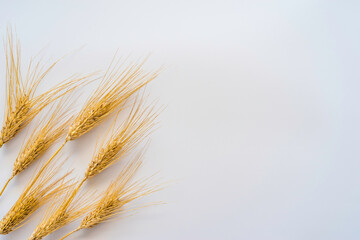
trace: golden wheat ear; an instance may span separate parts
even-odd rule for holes
[[[41,174],[36,174],[25,188],[21,195],[5,216],[1,219],[0,224],[0,234],[7,234],[21,227],[30,216],[38,209],[43,205],[52,197],[56,194],[65,190],[72,186],[71,180],[65,180],[69,176],[70,172],[67,173],[61,177],[56,178],[55,176],[59,171],[62,165],[62,163],[56,166],[52,165],[48,165],[46,168],[46,171]]]
[[[138,97],[133,104],[129,115],[125,121],[118,127],[115,126],[116,118],[110,131],[111,132],[109,140],[103,142],[90,162],[85,174],[85,178],[93,177],[121,159],[127,153],[131,150],[147,136],[148,136],[156,124],[156,120],[161,110],[156,109],[156,105],[152,104],[145,106],[143,97]]]
[[[79,196],[80,197],[75,197],[75,193],[77,192],[77,188],[78,187],[74,186],[79,184],[74,184],[71,188],[66,189],[65,193],[58,193],[53,201],[58,203],[48,207],[45,215],[40,223],[29,238],[29,240],[38,240],[42,239],[53,232],[72,222],[76,220],[88,212],[92,207],[94,200],[93,194],[86,193]]]
[[[116,179],[116,180],[112,182],[106,191],[102,194],[103,196],[97,201],[92,209],[83,219],[79,227],[59,240],[62,240],[74,233],[80,230],[84,229],[91,228],[101,223],[105,222],[114,217],[122,213],[125,205],[131,202],[136,199],[147,195],[162,189],[158,186],[150,186],[149,183],[150,178],[142,180],[129,184],[131,180],[135,174],[142,164],[143,153],[141,153],[136,156],[137,157],[124,168]]]
[[[92,129],[99,124],[120,106],[134,93],[158,76],[160,70],[153,72],[146,72],[142,69],[146,59],[143,62],[127,65],[123,62],[113,60],[105,74],[100,85],[84,106],[70,127],[66,140],[70,141],[78,138]]]
[[[44,117],[42,121],[40,122],[40,126],[34,130],[26,142],[21,149],[14,163],[12,175],[8,180],[0,193],[0,197],[1,196],[9,182],[17,175],[23,171],[32,164],[40,157],[56,142],[63,136],[65,135],[68,126],[71,120],[70,111],[70,104],[72,99],[68,95],[63,97],[59,100],[57,104],[52,104],[54,105],[53,109],[50,113],[49,117]]]
[[[38,96],[34,96],[39,85],[46,76],[60,60],[57,61],[46,67],[39,62],[30,61],[25,77],[23,77],[21,67],[21,51],[19,42],[13,36],[11,30],[8,30],[5,49],[6,53],[6,105],[4,121],[0,134],[0,146],[14,138],[17,133],[28,125],[39,112],[57,99],[69,93],[88,82],[89,79],[95,75],[91,74],[79,77],[80,76],[74,76],[68,79],[63,83],[57,85],[48,91]]]

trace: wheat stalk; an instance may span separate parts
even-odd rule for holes
[[[130,181],[136,172],[140,167],[142,163],[142,154],[138,154],[136,158],[129,164],[124,168],[116,179],[108,188],[103,194],[103,197],[96,203],[92,209],[83,219],[79,227],[73,231],[61,238],[60,240],[62,240],[74,233],[83,229],[91,228],[101,223],[105,222],[114,217],[124,212],[124,205],[125,205],[134,200],[141,197],[152,193],[161,189],[160,186],[150,187],[148,183],[149,178],[129,185]]]
[[[75,185],[67,189],[65,194],[60,193],[54,200],[54,202],[58,201],[58,203],[53,206],[49,206],[46,213],[41,222],[36,228],[32,234],[29,238],[29,240],[38,240],[42,239],[51,233],[64,226],[74,221],[82,216],[88,212],[91,207],[91,201],[89,201],[89,195],[87,196],[84,194],[76,199],[74,193],[76,193],[78,189]],[[62,200],[59,196],[63,195]]]
[[[86,81],[92,74],[82,77],[73,76],[66,80],[65,83],[59,84],[47,91],[35,97],[35,93],[39,85],[46,76],[60,60],[54,62],[48,67],[43,66],[40,61],[36,62],[32,59],[29,64],[25,77],[22,76],[20,55],[21,51],[19,42],[14,38],[11,30],[8,30],[6,45],[6,106],[3,126],[2,126],[0,134],[0,146],[14,138],[17,133],[29,124],[36,115],[43,109],[57,99],[71,92],[75,89],[84,84]]]
[[[33,131],[28,140],[22,148],[19,153],[14,163],[12,175],[7,181],[5,185],[0,193],[0,197],[10,181],[17,175],[23,171],[36,160],[48,150],[51,145],[58,141],[60,137],[65,135],[67,127],[71,119],[69,112],[69,97],[64,96],[54,108],[52,112],[49,117],[42,120],[39,127]]]
[[[0,222],[0,234],[7,234],[21,227],[24,223],[30,216],[33,213],[52,197],[56,194],[65,190],[72,185],[64,179],[71,173],[69,172],[61,177],[54,179],[56,174],[59,172],[61,165],[57,166],[49,166],[45,168],[48,171],[39,175],[35,175],[26,187],[16,202],[2,219]]]

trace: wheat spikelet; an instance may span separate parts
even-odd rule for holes
[[[104,193],[102,197],[97,202],[92,209],[83,219],[79,227],[62,238],[60,240],[64,239],[70,235],[80,230],[84,229],[91,228],[99,224],[107,221],[125,211],[123,206],[136,199],[160,190],[160,186],[150,187],[148,181],[149,179],[142,180],[129,185],[130,181],[136,172],[140,167],[142,163],[142,154],[138,154],[136,158],[129,164],[124,168],[117,178],[108,188]]]
[[[65,179],[70,173],[70,172],[66,174],[61,177],[55,179],[55,174],[59,172],[61,165],[55,166],[57,167],[50,166],[46,168],[46,173],[41,174],[34,177],[27,186],[19,198],[3,218],[0,222],[0,234],[7,234],[15,230],[23,225],[25,220],[27,220],[30,216],[33,213],[53,196],[58,193],[65,190],[70,186],[68,181],[65,181]]]
[[[117,129],[114,124],[112,128],[112,133],[109,139],[106,143],[103,142],[99,149],[90,162],[84,177],[89,178],[95,176],[122,158],[121,157],[132,149],[149,134],[150,130],[155,126],[155,121],[159,114],[155,109],[155,104],[144,107],[144,99],[140,99],[139,102],[137,98],[127,119]]]
[[[74,193],[76,193],[78,189],[75,185],[67,189],[65,194],[60,193],[53,201],[59,203],[49,207],[47,211],[40,224],[36,228],[32,234],[29,238],[29,240],[38,240],[42,239],[51,233],[72,222],[79,218],[88,212],[91,207],[91,201],[89,201],[89,195],[87,196],[84,194],[76,199]],[[61,194],[63,196],[61,199]]]
[[[104,76],[100,86],[89,99],[80,112],[70,127],[66,140],[70,141],[78,138],[92,129],[99,124],[110,114],[121,105],[134,93],[156,77],[159,73],[159,71],[152,73],[144,72],[143,67],[145,61],[123,67],[124,63],[120,64],[118,60],[117,63],[113,60]]]
[[[6,45],[6,106],[3,126],[2,126],[0,134],[0,147],[5,143],[11,140],[22,129],[27,126],[39,112],[52,102],[64,95],[71,92],[76,88],[84,84],[86,81],[92,74],[82,77],[78,77],[74,76],[70,78],[64,83],[57,85],[45,93],[35,96],[35,93],[39,85],[46,76],[60,60],[56,61],[47,67],[43,66],[40,62],[35,62],[35,60],[30,60],[26,75],[23,79],[21,68],[21,61],[20,57],[21,51],[19,42],[14,38],[11,30],[8,30]]]

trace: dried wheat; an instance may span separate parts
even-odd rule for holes
[[[155,110],[155,103],[144,108],[144,99],[136,100],[127,119],[117,128],[115,126],[115,120],[111,131],[112,133],[108,141],[102,144],[99,149],[90,162],[84,177],[89,178],[95,176],[122,158],[121,157],[132,149],[148,135],[156,123],[155,121],[160,112]]]
[[[1,196],[9,182],[18,174],[27,168],[31,164],[47,151],[51,145],[58,141],[60,137],[65,135],[67,127],[71,119],[69,112],[69,103],[70,98],[64,96],[55,107],[48,119],[45,118],[40,124],[40,127],[34,130],[28,139],[26,143],[22,148],[19,153],[14,163],[12,175],[8,180],[0,193],[0,197]]]
[[[144,62],[132,64],[124,68],[120,63],[113,60],[105,74],[101,82],[101,84],[89,99],[70,126],[64,142],[46,163],[45,166],[51,162],[53,158],[57,155],[66,144],[69,141],[75,140],[91,130],[100,123],[120,106],[134,93],[156,77],[160,71],[157,71],[153,73],[146,73],[143,69]]]
[[[74,221],[82,216],[88,212],[92,205],[89,196],[84,194],[79,197],[75,198],[75,195],[79,188],[74,185],[73,187],[67,189],[65,194],[59,193],[54,200],[54,202],[59,202],[53,206],[49,206],[46,213],[41,222],[36,228],[28,240],[38,240],[42,239],[53,232],[70,223]]]
[[[112,62],[103,78],[100,86],[90,98],[84,106],[70,127],[66,140],[70,141],[78,138],[92,129],[99,124],[110,114],[121,105],[134,93],[156,77],[159,73],[159,71],[152,73],[145,72],[143,69],[144,61],[140,63],[137,63],[124,67],[118,62]]]
[[[149,106],[142,109],[142,99],[140,103],[135,102],[128,118],[117,130],[113,129],[109,142],[105,146],[112,145],[111,152],[107,151],[100,151],[101,155],[97,154],[86,172],[85,177],[72,192],[70,196],[66,198],[66,201],[57,208],[37,229],[30,238],[32,240],[38,240],[56,230],[62,227],[71,221],[79,217],[80,215],[73,212],[68,208],[82,185],[88,178],[96,175],[116,161],[121,156],[126,152],[134,147],[134,145],[143,139],[155,123],[155,120],[158,115],[154,110],[154,106]],[[142,155],[140,153],[136,159],[121,172],[116,182],[109,188],[113,189],[112,194],[116,194],[113,188],[117,189],[119,195],[121,189],[123,194],[130,192],[134,187],[134,189],[140,185],[134,185],[125,190],[125,187],[138,168],[140,167]],[[126,203],[135,199],[129,196],[113,203],[119,208]],[[133,197],[137,195],[137,191],[133,191]],[[110,149],[109,146],[104,149]],[[74,215],[74,219],[70,217]]]
[[[57,85],[48,91],[36,96],[35,93],[39,85],[46,76],[60,60],[54,62],[50,66],[46,67],[39,61],[31,60],[28,67],[25,77],[23,77],[21,69],[21,51],[19,42],[14,38],[11,30],[8,30],[6,45],[6,107],[5,111],[4,122],[0,132],[0,147],[5,143],[11,140],[22,129],[27,126],[40,111],[60,97],[71,92],[78,87],[86,83],[88,78],[94,75],[92,74],[82,77],[73,76],[63,83]]]
[[[143,155],[139,154],[136,159],[126,166],[116,179],[108,188],[104,193],[100,200],[96,203],[92,210],[88,213],[82,221],[79,227],[62,238],[60,240],[64,239],[70,235],[80,230],[84,229],[91,228],[99,224],[107,221],[125,211],[123,206],[134,200],[141,197],[152,193],[161,189],[159,186],[151,187],[148,183],[148,179],[147,179],[130,184],[129,183],[131,179],[142,164],[142,156]]]

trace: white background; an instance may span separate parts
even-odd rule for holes
[[[106,68],[116,50],[123,56],[131,55],[134,59],[152,53],[146,69],[151,70],[164,65],[169,68],[147,88],[152,97],[167,107],[160,118],[161,126],[153,135],[144,167],[138,176],[144,176],[160,170],[163,181],[175,181],[165,190],[138,202],[140,204],[162,200],[169,204],[143,209],[134,215],[107,223],[90,230],[77,233],[68,239],[222,239],[275,240],[304,239],[325,240],[340,239],[353,240],[360,238],[359,138],[360,130],[359,64],[360,48],[359,1],[306,0],[302,1],[262,1],[258,0],[236,1],[195,0],[191,1],[141,0],[129,1],[103,0],[101,1],[68,1],[0,1],[0,33],[5,36],[7,23],[14,25],[23,48],[24,62],[45,47],[41,53],[44,59],[55,59],[69,52],[74,52],[60,63],[39,88],[40,93],[71,74]],[[62,157],[68,157],[77,174],[81,175],[94,150],[95,142],[107,128],[108,122],[66,147]],[[0,150],[0,181],[1,187],[10,174],[13,162],[26,135],[25,130]],[[0,214],[4,215],[17,198],[34,170],[34,166],[12,181],[0,202]],[[119,163],[87,184],[84,189],[103,189],[122,167]],[[41,212],[24,227],[0,239],[27,239],[41,218]],[[4,59],[1,51],[1,110],[4,111]],[[77,222],[51,235],[48,239],[57,239],[75,227]],[[83,90],[82,100],[90,94],[96,84]],[[27,131],[36,125],[37,118]]]

